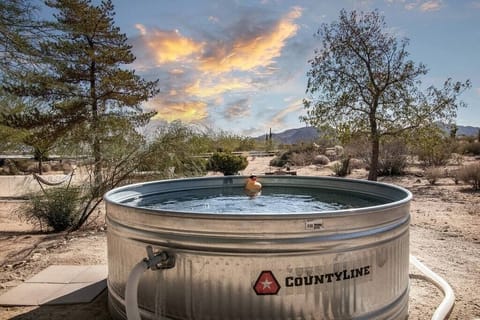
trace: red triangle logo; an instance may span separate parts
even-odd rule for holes
[[[273,274],[272,271],[262,271],[259,276],[255,283],[253,288],[257,295],[276,295],[280,289],[281,287],[280,285]]]

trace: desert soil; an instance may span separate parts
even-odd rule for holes
[[[403,186],[411,191],[414,197],[411,203],[410,252],[431,269],[446,280],[452,286],[456,298],[454,308],[449,319],[480,319],[480,193],[471,191],[469,186],[460,184],[456,185],[451,179],[441,179],[434,185],[430,185],[426,179],[414,173],[420,171],[416,169],[406,176],[380,178],[379,181]],[[78,232],[50,234],[40,232],[31,225],[18,218],[17,211],[22,201],[0,200],[0,295],[31,277],[50,265],[61,264],[107,264],[106,228],[101,210],[95,222]],[[76,319],[110,319],[107,307],[107,294],[104,292],[90,304],[32,307],[0,307],[0,319],[49,319],[53,320]],[[409,307],[409,319],[430,319],[435,309],[443,298],[441,291],[431,284],[414,276],[421,273],[411,265],[411,283]],[[249,158],[249,165],[243,174],[255,173],[259,175],[272,170],[268,164],[271,158],[267,157],[258,157],[253,159]],[[321,176],[332,175],[331,166],[320,167],[308,166],[293,168],[300,175],[308,175]],[[365,179],[367,174],[364,170],[354,170],[350,177],[354,178]]]

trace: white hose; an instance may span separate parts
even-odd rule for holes
[[[140,314],[138,306],[138,285],[141,277],[144,272],[149,269],[149,265],[147,261],[143,260],[141,262],[137,263],[130,273],[126,284],[125,295],[125,304],[127,319],[130,320],[141,320]]]
[[[444,298],[441,303],[437,308],[434,313],[431,319],[434,320],[443,320],[447,318],[451,311],[454,305],[455,299],[454,293],[450,285],[442,278],[427,267],[422,263],[414,256],[410,255],[410,262],[416,267],[425,275],[427,279],[440,289],[444,294]]]

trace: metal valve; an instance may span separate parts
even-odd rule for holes
[[[143,259],[148,265],[148,266],[151,270],[155,270],[168,269],[173,268],[175,265],[175,257],[173,254],[166,251],[159,251],[154,253],[153,250],[152,246],[147,246],[146,249],[148,258]]]

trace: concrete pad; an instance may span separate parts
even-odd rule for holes
[[[52,265],[43,270],[36,275],[29,279],[24,282],[31,283],[70,283],[72,279],[76,277],[82,272],[86,270],[90,266],[81,266],[73,265],[75,266],[57,265]]]
[[[54,284],[32,283],[23,283],[18,286],[10,290],[1,296],[0,297],[0,305],[7,306],[16,306],[20,305],[27,306],[34,306],[41,305],[50,300],[49,297],[53,295],[62,288],[65,284]]]
[[[86,283],[74,283],[66,284],[57,291],[52,294],[48,298],[43,304],[48,305],[57,305],[70,304],[87,303],[91,302],[96,297],[106,288],[107,284],[106,279],[105,279],[95,283],[84,284]]]
[[[107,265],[81,266],[57,265],[48,267],[33,277],[23,283],[0,296],[0,305],[6,305],[10,306],[21,305],[47,305],[85,303],[89,303],[106,288]]]
[[[71,279],[70,283],[77,283],[96,282],[101,279],[106,279],[108,275],[107,265],[93,265],[91,266],[87,266],[87,268],[83,269],[77,276]]]

